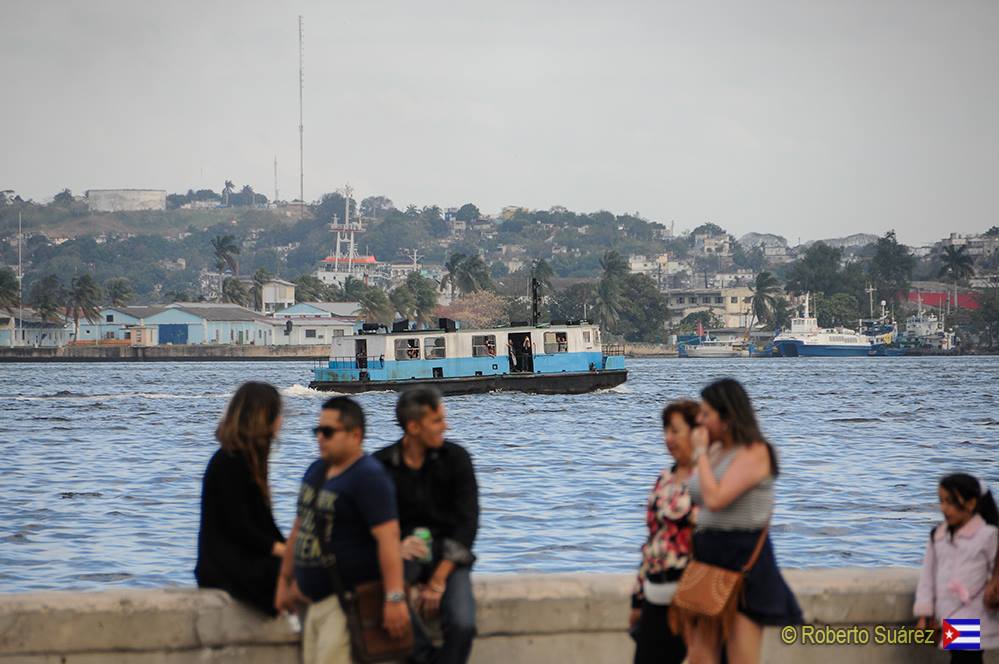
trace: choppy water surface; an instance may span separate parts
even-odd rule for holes
[[[616,390],[581,396],[476,395],[448,399],[453,436],[474,454],[481,491],[482,525],[477,545],[479,571],[628,571],[635,568],[644,527],[644,499],[665,459],[657,413],[666,400],[694,393],[711,378],[729,375],[744,380],[753,396],[766,432],[782,453],[774,536],[780,564],[795,567],[919,565],[929,527],[938,519],[935,482],[942,473],[962,470],[985,476],[999,489],[999,358],[704,360],[631,360],[631,380]],[[201,473],[214,450],[213,429],[230,393],[245,379],[266,380],[280,387],[286,399],[285,425],[270,468],[278,523],[286,532],[293,520],[296,485],[316,450],[310,431],[324,395],[306,389],[311,362],[0,365],[0,391],[0,590],[75,589],[120,586],[192,585],[198,523]],[[391,419],[395,394],[374,393],[360,396],[370,418],[369,451],[394,441],[399,431]]]

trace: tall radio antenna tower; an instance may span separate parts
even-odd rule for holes
[[[304,36],[303,17],[299,14],[299,84],[300,120],[299,124],[300,144],[300,218],[304,218],[304,139],[303,106],[304,70]]]
[[[274,204],[276,205],[279,197],[278,180],[277,162],[277,158],[275,154],[274,161]]]

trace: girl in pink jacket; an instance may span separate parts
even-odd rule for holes
[[[999,611],[987,607],[985,597],[995,591],[989,587],[999,581],[996,565],[999,536],[997,506],[987,485],[970,475],[959,473],[946,476],[939,482],[938,493],[944,521],[931,532],[919,580],[913,612],[919,619],[917,627],[924,628],[934,620],[941,623],[949,619],[980,619],[981,650],[951,650],[951,662],[982,662],[983,650],[999,648]],[[941,640],[941,646],[948,641],[946,633]]]

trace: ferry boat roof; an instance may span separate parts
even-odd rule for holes
[[[387,325],[381,324],[364,324],[357,334],[373,336],[412,336],[416,334],[465,333],[527,332],[527,331],[586,327],[599,329],[597,324],[586,321],[553,321],[548,323],[533,325],[518,322],[503,326],[484,328],[467,328],[450,327],[446,324],[439,322],[437,327],[419,329],[389,330]]]

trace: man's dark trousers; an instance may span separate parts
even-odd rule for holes
[[[425,627],[420,620],[414,620],[414,653],[411,661],[420,664],[464,664],[468,661],[476,632],[475,621],[475,604],[472,590],[469,567],[458,567],[448,577],[440,608],[440,623],[444,640],[443,646],[439,649],[433,646]],[[419,575],[417,564],[406,561],[407,580]]]

